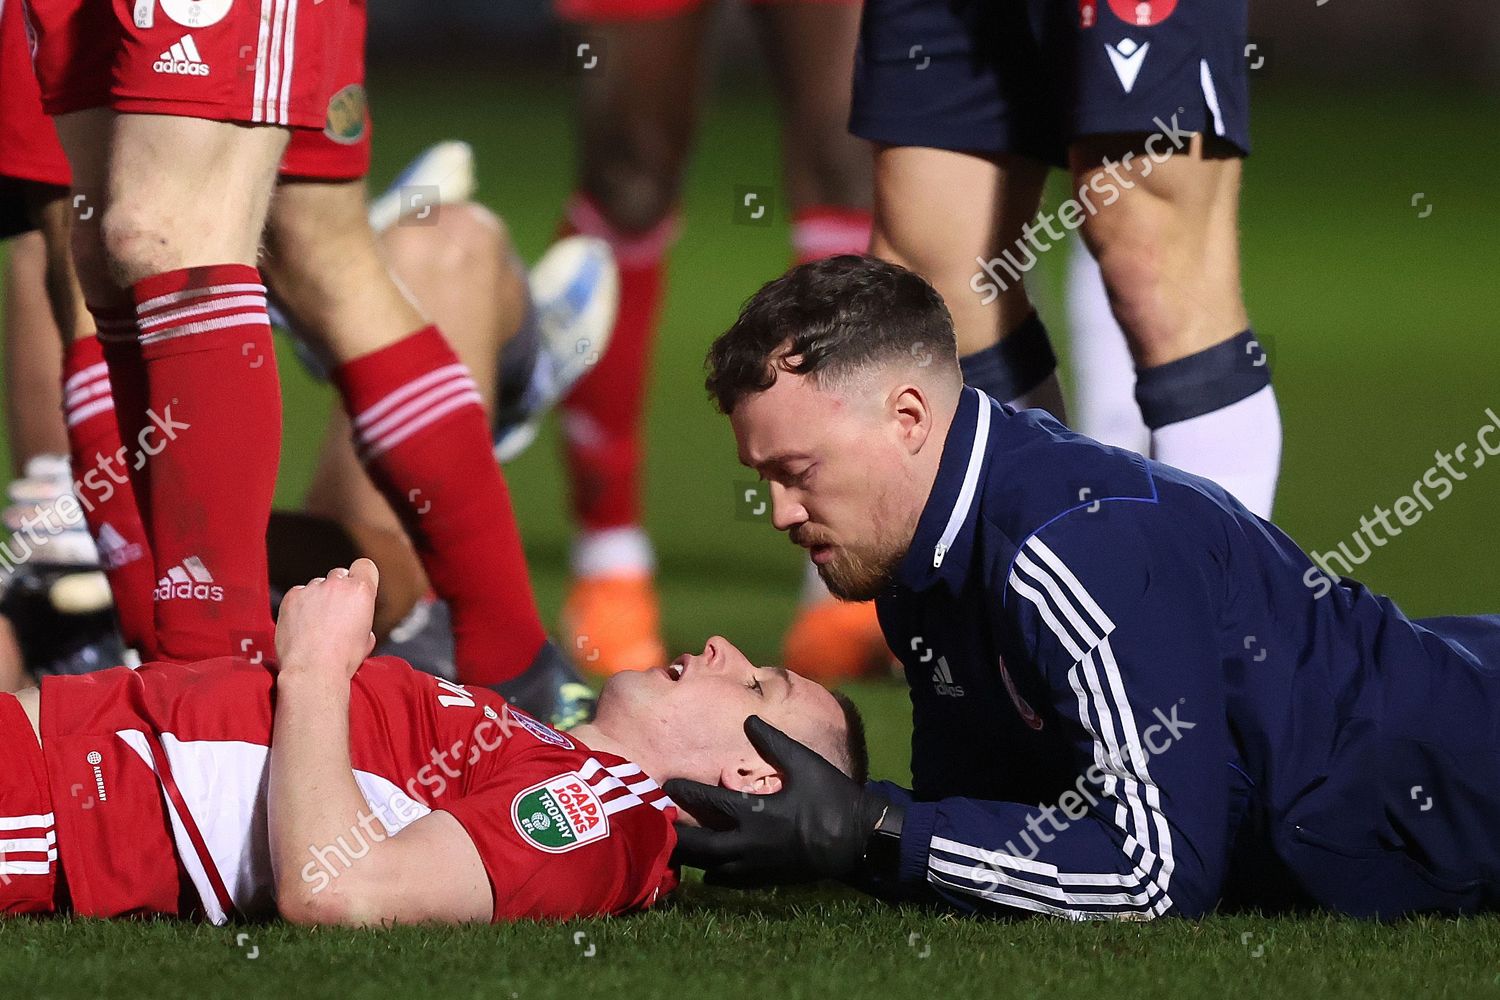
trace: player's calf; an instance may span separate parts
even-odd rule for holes
[[[1218,482],[1259,515],[1270,515],[1280,460],[1281,426],[1267,357],[1249,326],[1240,286],[1237,220],[1240,160],[1206,157],[1201,135],[1184,151],[1163,157],[1148,154],[1149,142],[1144,136],[1112,136],[1079,141],[1071,152],[1077,189],[1115,188],[1120,196],[1086,216],[1082,232],[1100,266],[1113,310],[1130,343],[1137,370],[1136,399],[1151,436],[1151,457]]]
[[[1081,233],[1099,264],[1114,309],[1141,368],[1164,364],[1221,342],[1248,326],[1239,276],[1237,212],[1241,163],[1238,159],[1206,157],[1203,137],[1195,136],[1186,150],[1162,158],[1146,153],[1146,136],[1107,136],[1078,140],[1071,152],[1075,189],[1117,191],[1117,197],[1089,198],[1094,210],[1085,212]]]

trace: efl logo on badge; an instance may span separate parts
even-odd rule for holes
[[[609,835],[608,820],[601,802],[590,786],[575,772],[567,772],[528,788],[517,795],[512,806],[513,820],[518,831],[537,848],[548,853],[564,853]]]
[[[536,720],[512,706],[507,706],[510,715],[519,725],[532,735],[543,742],[569,750],[574,749],[574,744],[564,735]]]
[[[1165,21],[1175,10],[1178,0],[1109,0],[1109,6],[1116,16],[1126,23],[1136,27],[1150,27]]]
[[[224,18],[231,8],[233,0],[160,0],[161,9],[172,20],[181,25],[191,28],[201,28],[216,24]]]
[[[358,143],[365,133],[367,115],[367,99],[364,87],[359,84],[350,84],[334,94],[328,103],[324,133],[332,141],[346,145]]]

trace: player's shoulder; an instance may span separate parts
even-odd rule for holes
[[[512,754],[490,781],[504,788],[510,821],[525,845],[547,853],[565,853],[591,845],[611,843],[630,856],[660,853],[671,832],[673,804],[660,787],[633,762],[593,749],[565,735],[572,747],[523,745]],[[523,731],[512,738],[528,741],[531,733]]]
[[[558,734],[571,743],[570,749],[550,745],[529,754],[529,771],[548,770],[556,773],[533,784],[563,788],[581,804],[597,805],[599,815],[608,818],[618,816],[630,810],[639,810],[639,816],[663,815],[674,805],[661,788],[633,762],[610,753],[594,750],[564,734]],[[517,719],[525,714],[516,712]]]

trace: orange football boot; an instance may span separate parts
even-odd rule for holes
[[[579,578],[574,581],[562,610],[561,627],[569,652],[580,668],[601,675],[665,665],[667,659],[660,633],[659,603],[651,575],[642,573]]]
[[[878,623],[874,602],[845,602],[829,597],[802,607],[784,639],[783,666],[804,676],[824,684],[888,674],[894,659],[887,647]]]

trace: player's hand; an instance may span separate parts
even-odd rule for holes
[[[754,715],[745,720],[745,733],[764,758],[779,767],[783,790],[769,795],[755,795],[681,779],[669,780],[663,788],[674,801],[705,826],[677,826],[678,843],[673,862],[704,869],[713,883],[752,886],[850,876],[862,862],[869,839],[889,803],[849,778],[818,754]]]
[[[375,636],[371,630],[379,578],[378,570],[372,560],[360,558],[347,569],[339,568],[305,585],[292,588],[281,602],[276,631],[276,644],[282,676],[290,671],[341,672],[346,679],[351,678],[374,648]]]

